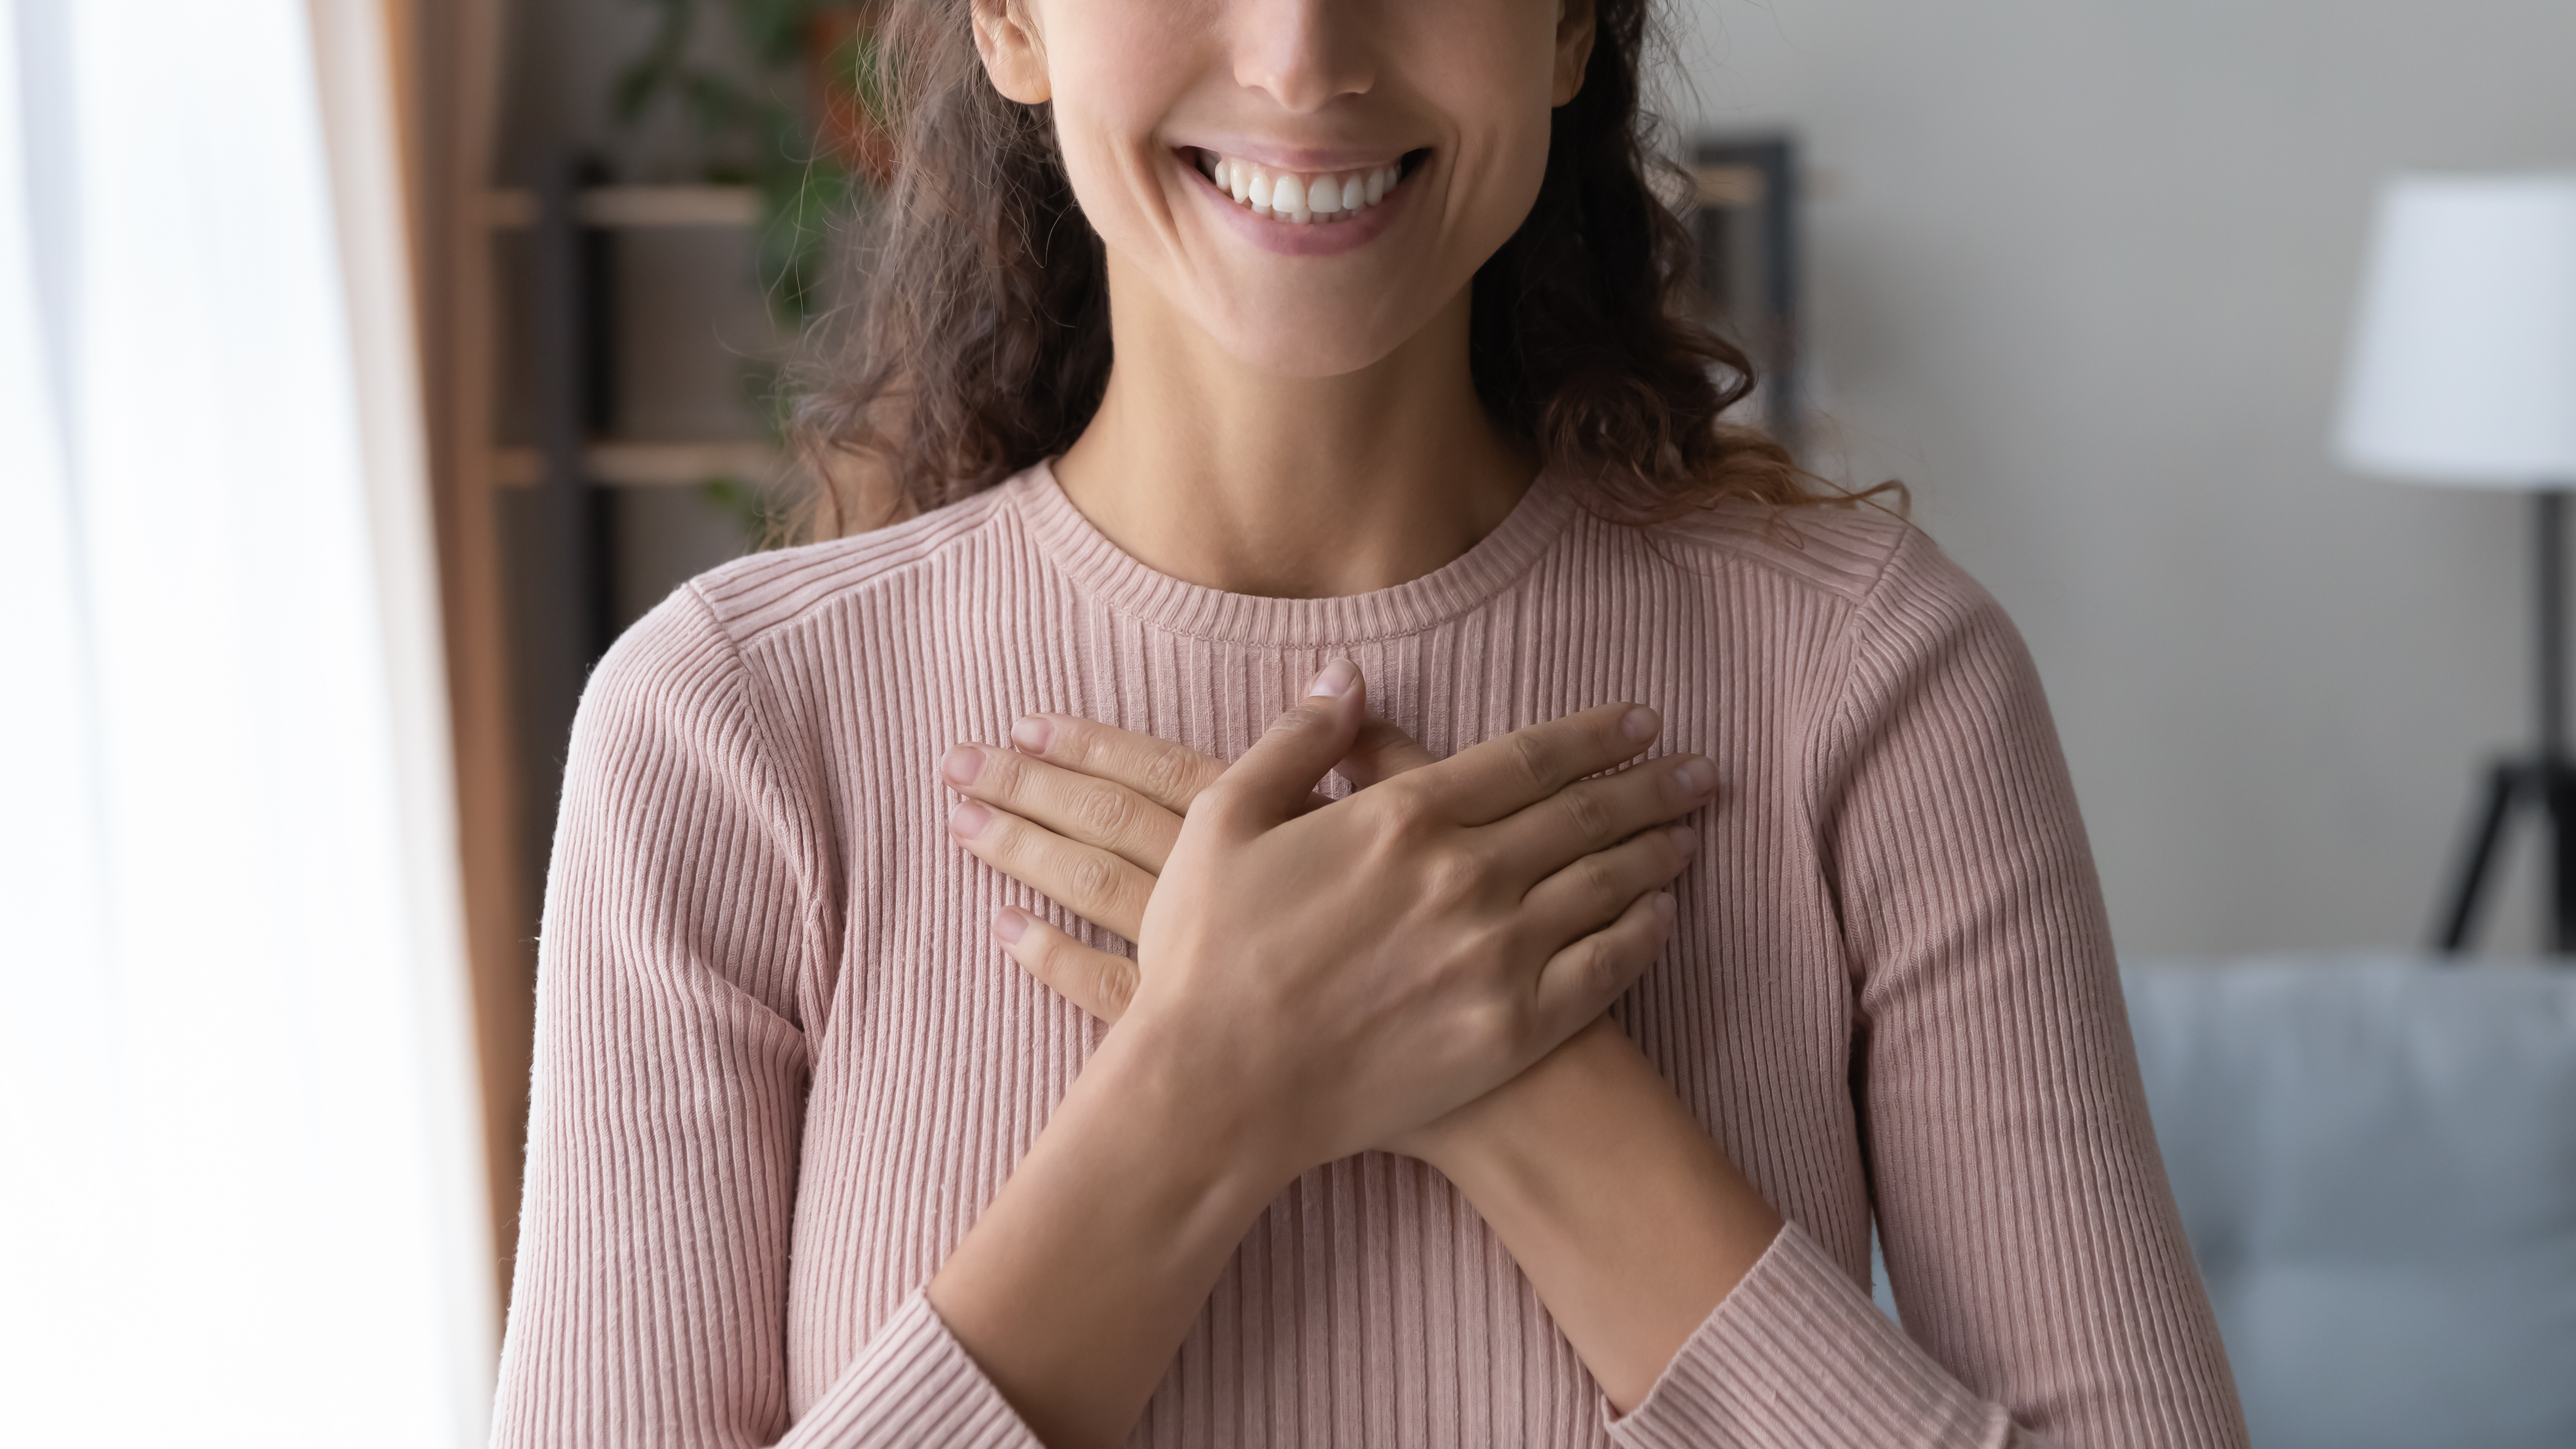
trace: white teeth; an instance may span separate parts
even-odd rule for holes
[[[1400,163],[1342,174],[1305,175],[1271,170],[1251,162],[1203,150],[1196,154],[1202,171],[1218,189],[1259,216],[1298,223],[1335,222],[1349,219],[1367,208],[1381,203],[1403,178]]]

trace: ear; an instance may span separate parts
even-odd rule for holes
[[[974,38],[980,58],[993,85],[1005,98],[1027,105],[1041,104],[1052,98],[1042,39],[1026,0],[973,0],[971,9]]]
[[[1596,14],[1594,0],[1560,0],[1560,11],[1556,34],[1556,62],[1552,106],[1562,106],[1572,101],[1579,92],[1596,36]]]

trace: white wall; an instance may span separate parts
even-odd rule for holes
[[[1809,307],[1818,386],[1854,479],[1902,476],[1915,490],[1918,517],[2014,614],[2038,658],[2072,763],[2124,953],[2202,955],[2414,942],[2426,927],[2480,760],[2525,735],[2528,609],[2524,500],[2353,479],[2335,468],[2326,445],[2373,187],[2390,169],[2576,167],[2576,4],[2563,0],[2059,0],[1678,0],[1675,18],[1693,90],[1674,110],[1711,128],[1793,125],[1823,186],[1808,214]],[[2490,950],[2529,946],[2535,908],[2529,841],[2486,925]]]

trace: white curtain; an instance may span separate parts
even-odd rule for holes
[[[462,954],[445,714],[391,91],[380,0],[0,0],[0,1442],[31,1445],[469,1445],[484,1438],[493,1356],[492,1273]]]

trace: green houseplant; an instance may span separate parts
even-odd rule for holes
[[[619,127],[632,131],[659,107],[676,106],[692,123],[698,151],[691,168],[704,183],[751,186],[761,200],[758,254],[759,285],[782,326],[800,327],[822,310],[832,222],[889,180],[895,160],[888,127],[885,61],[876,40],[876,0],[644,0],[658,12],[649,43],[618,73],[611,100]],[[760,544],[778,540],[782,519],[767,492],[749,479],[709,479],[702,493]],[[744,379],[776,435],[784,425],[775,365],[753,364]],[[697,44],[700,26],[712,20],[731,26],[736,65],[711,64]]]

